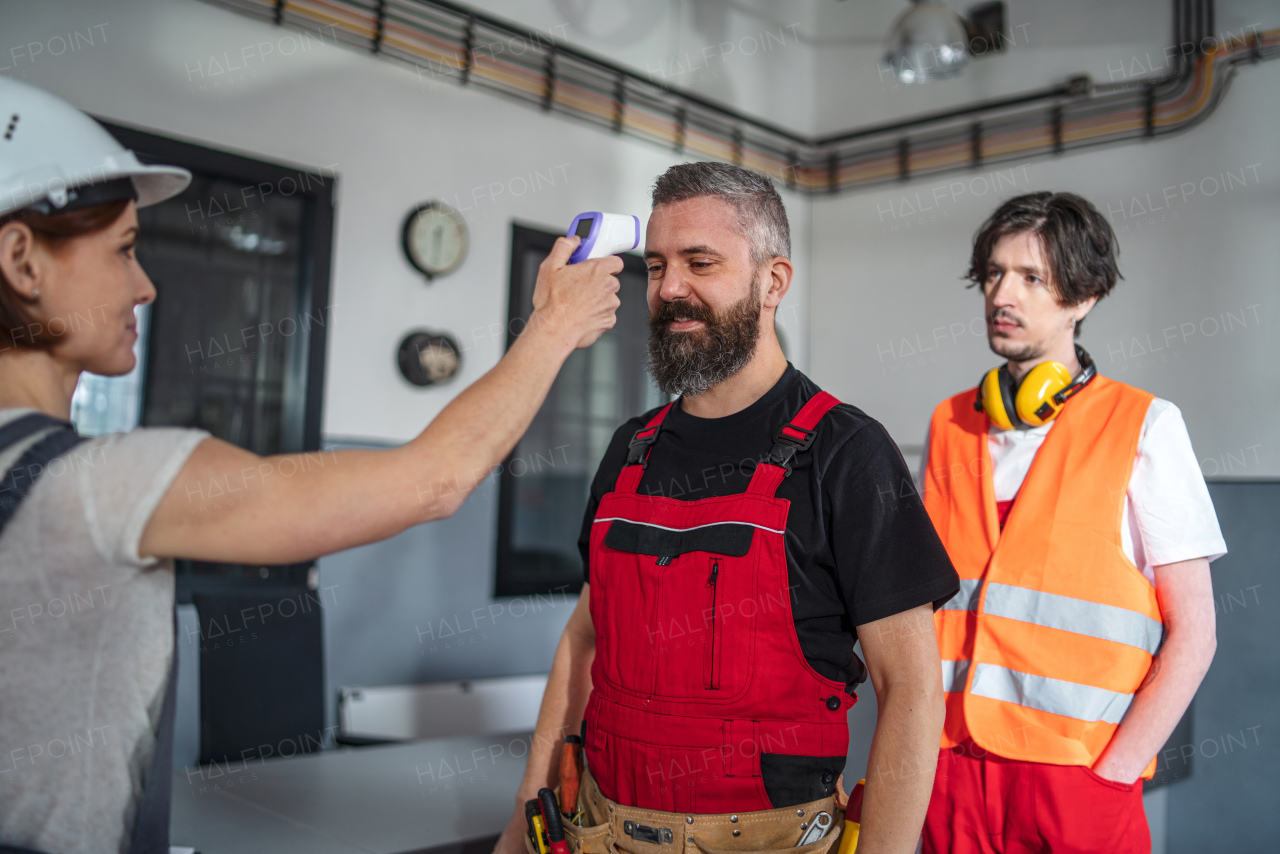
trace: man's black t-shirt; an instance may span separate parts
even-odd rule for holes
[[[775,493],[791,502],[785,535],[794,620],[801,647],[810,664],[824,677],[849,682],[859,678],[862,668],[853,655],[856,627],[924,604],[941,605],[959,589],[958,577],[914,487],[906,464],[883,426],[854,406],[841,403],[820,420],[812,447],[796,454],[792,473]],[[768,455],[778,432],[820,388],[790,365],[771,391],[742,411],[716,420],[696,417],[673,405],[652,448],[638,493],[690,500],[745,492],[758,461]],[[601,498],[613,489],[634,433],[648,422],[657,409],[625,422],[615,433],[593,481],[579,542],[588,582],[591,524]]]

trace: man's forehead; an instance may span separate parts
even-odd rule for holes
[[[1001,237],[991,249],[991,261],[997,261],[996,256],[1000,256],[1009,264],[1044,266],[1046,257],[1042,240],[1034,232],[1025,231],[1007,234]]]
[[[672,254],[705,251],[721,254],[738,250],[745,239],[738,230],[737,211],[730,203],[715,197],[705,196],[659,205],[651,213],[646,231],[646,251]]]

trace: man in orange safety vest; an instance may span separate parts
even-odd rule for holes
[[[961,578],[961,591],[935,613],[947,711],[935,785],[924,830],[924,852],[1150,852],[1150,836],[1142,806],[1142,779],[1153,776],[1156,755],[1186,709],[1214,655],[1216,629],[1208,563],[1227,551],[1179,409],[1147,392],[1099,375],[1087,352],[1075,343],[1084,317],[1117,283],[1116,238],[1108,223],[1089,202],[1073,194],[1040,192],[1009,200],[990,217],[975,238],[968,278],[983,291],[989,347],[1008,362],[984,375],[980,384],[941,403],[932,416],[922,469],[924,503]]]

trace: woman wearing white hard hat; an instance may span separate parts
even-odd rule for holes
[[[235,563],[287,564],[384,538],[418,523],[451,515],[474,485],[507,454],[533,417],[568,353],[593,342],[614,323],[621,260],[611,257],[566,266],[577,238],[561,238],[539,270],[532,321],[499,364],[456,398],[417,438],[397,450],[337,452],[337,466],[297,467],[297,475],[254,480],[255,500],[217,506],[201,502],[199,484],[271,469],[259,457],[194,429],[148,428],[91,439],[80,438],[66,421],[80,372],[120,375],[134,368],[134,307],[156,299],[156,290],[136,260],[137,208],[181,193],[191,176],[179,168],[143,165],[90,118],[64,102],[27,84],[0,83],[0,316],[0,636],[0,851],[83,852],[167,851],[175,557]],[[58,322],[92,316],[93,323]]]

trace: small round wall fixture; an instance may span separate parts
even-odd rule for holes
[[[406,335],[399,345],[397,358],[399,370],[406,380],[417,387],[427,387],[447,383],[458,373],[461,363],[460,349],[452,335],[424,330],[416,330]]]
[[[417,206],[406,216],[402,230],[402,247],[408,262],[430,280],[453,272],[464,262],[469,246],[468,228],[461,214],[442,202],[430,201]]]

